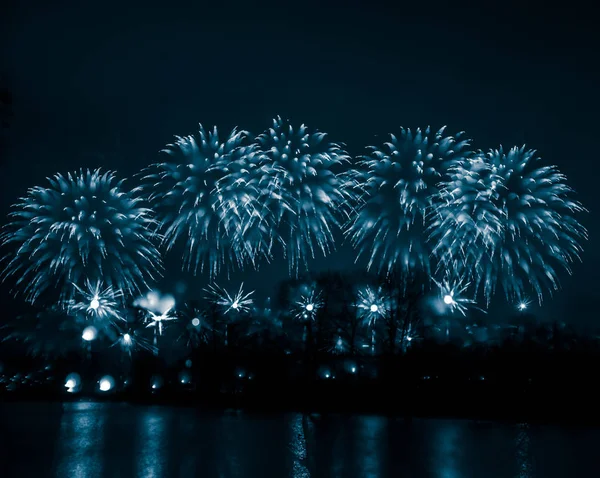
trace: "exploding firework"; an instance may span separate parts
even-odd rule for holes
[[[296,319],[303,321],[311,321],[315,319],[317,312],[323,305],[320,293],[316,293],[313,289],[309,293],[301,296],[300,300],[295,302],[293,311]]]
[[[163,243],[169,251],[179,239],[185,242],[184,262],[183,267],[196,274],[207,269],[212,278],[218,273],[224,264],[236,264],[241,267],[248,261],[253,261],[263,233],[254,233],[254,228],[259,229],[263,226],[256,200],[256,192],[250,181],[256,145],[246,145],[248,132],[233,130],[221,143],[216,126],[210,133],[200,124],[198,136],[177,137],[177,141],[162,151],[168,155],[168,161],[152,165],[145,171],[140,190],[157,212],[163,236]]]
[[[68,300],[76,289],[71,285],[103,282],[106,286],[129,293],[136,291],[150,279],[154,279],[161,267],[160,256],[151,241],[152,235],[149,227],[153,224],[149,210],[141,207],[137,198],[123,189],[122,181],[117,182],[112,172],[88,171],[65,176],[58,174],[49,180],[50,187],[33,187],[11,213],[12,222],[7,225],[0,238],[0,242],[6,246],[14,245],[17,249],[6,256],[9,260],[3,276],[18,276],[17,282],[30,302],[34,302],[54,285],[58,287],[62,297]]]
[[[253,303],[253,299],[251,297],[254,291],[245,294],[243,290],[243,283],[242,283],[237,293],[231,294],[225,289],[215,284],[210,286],[205,290],[208,294],[207,299],[222,309],[225,315],[229,313],[229,312],[248,313]]]
[[[515,307],[518,312],[523,313],[529,308],[531,304],[531,300],[528,298],[523,298],[515,304]]]
[[[146,338],[136,330],[130,328],[123,330],[119,330],[115,341],[112,346],[117,346],[130,356],[134,350],[142,350],[154,353],[158,352],[157,351],[156,347]]]
[[[489,153],[488,158],[493,170],[501,179],[495,189],[496,193],[495,199],[498,203],[505,221],[502,235],[494,246],[489,262],[482,264],[486,280],[499,281],[507,296],[521,298],[527,285],[531,286],[541,300],[544,290],[552,291],[558,288],[557,266],[571,273],[570,265],[575,258],[579,259],[582,249],[579,242],[587,237],[587,232],[575,218],[575,214],[584,211],[583,207],[571,198],[574,191],[566,184],[566,178],[554,166],[539,166],[539,159],[533,150],[527,151],[523,148],[513,148],[506,154],[500,149]]]
[[[91,318],[97,318],[103,320],[113,320],[115,319],[124,320],[121,315],[118,300],[122,298],[122,292],[116,291],[110,286],[105,288],[101,282],[97,282],[93,284],[88,280],[84,289],[74,284],[77,293],[76,297],[68,302],[67,307],[71,314],[77,314],[82,313]]]
[[[455,275],[471,278],[478,286],[480,278],[476,265],[492,250],[502,232],[503,226],[502,212],[492,199],[500,179],[493,171],[492,167],[483,155],[479,154],[459,161],[450,169],[448,181],[442,186],[429,229],[433,252],[438,257],[438,268],[447,271],[451,270]],[[493,290],[488,289],[485,295],[489,299]]]
[[[381,289],[382,288],[374,289],[368,286],[358,292],[357,305],[359,316],[365,320],[371,326],[378,318],[383,317],[389,312],[389,308]]]
[[[178,334],[177,341],[183,342],[187,348],[195,348],[199,346],[203,343],[209,343],[215,332],[215,324],[210,321],[206,312],[196,307],[185,305],[182,310],[178,313],[179,317],[178,324]]]
[[[360,205],[357,213],[349,223],[346,231],[359,255],[368,254],[368,268],[375,266],[379,272],[389,273],[397,269],[404,274],[417,268],[429,271],[431,249],[427,243],[427,220],[437,197],[439,183],[445,179],[450,168],[469,154],[466,149],[469,145],[468,140],[464,140],[460,132],[456,138],[450,136],[444,137],[444,128],[433,134],[428,127],[424,132],[418,129],[413,133],[410,129],[402,129],[399,137],[391,135],[390,141],[384,144],[382,148],[370,147],[371,153],[360,162],[361,169],[356,172],[357,181],[364,192],[364,204]]]
[[[486,312],[475,306],[476,302],[465,295],[471,284],[463,279],[454,279],[447,277],[440,282],[434,280],[439,290],[439,294],[441,299],[445,305],[452,312],[457,311],[464,316],[469,308],[476,308],[481,311]]]
[[[157,347],[157,337],[162,335],[164,326],[166,322],[175,321],[177,317],[174,312],[176,304],[175,299],[169,294],[162,294],[157,291],[150,291],[143,296],[139,297],[134,301],[133,305],[140,308],[144,313],[144,321],[146,324],[146,328],[154,328],[154,346]],[[159,350],[156,347],[156,352]]]
[[[558,268],[566,269],[570,274],[570,263],[581,254],[580,241],[588,235],[574,216],[585,209],[571,198],[573,191],[566,184],[564,176],[554,167],[540,166],[534,151],[513,147],[507,154],[502,149],[490,151],[485,158],[463,164],[454,171],[453,178],[442,194],[445,199],[437,214],[437,233],[441,238],[441,247],[447,250],[447,257],[463,262],[478,286],[482,284],[485,295],[488,301],[498,283],[510,300],[520,301],[530,286],[541,300],[544,292],[556,290],[558,286]]]
[[[163,323],[170,321],[177,320],[177,317],[173,314],[171,314],[171,309],[169,309],[164,312],[154,312],[149,310],[148,313],[147,320],[148,324],[145,326],[148,328],[155,327],[155,334],[162,335],[163,331]]]
[[[349,161],[349,157],[340,145],[328,141],[324,133],[308,131],[306,126],[302,125],[295,130],[289,122],[277,117],[273,122],[273,126],[257,138],[260,150],[258,187],[260,191],[260,201],[264,206],[269,231],[281,245],[288,260],[290,271],[297,273],[301,263],[305,265],[308,258],[315,256],[315,250],[320,250],[325,256],[334,247],[333,230],[340,226],[340,218],[348,214],[348,205],[352,205],[355,192],[353,182],[346,173],[334,171]],[[269,254],[273,239],[269,242]]]

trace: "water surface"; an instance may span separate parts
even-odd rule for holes
[[[352,415],[253,414],[236,412],[202,412],[195,409],[145,406],[110,403],[79,402],[60,404],[25,403],[0,405],[0,476],[77,478],[98,477],[238,477],[242,478],[327,477],[353,478],[400,477],[433,477],[448,478],[471,477],[499,478],[512,477],[600,477],[600,430],[577,427],[560,427],[499,424],[457,420],[415,420],[409,423],[395,418]]]

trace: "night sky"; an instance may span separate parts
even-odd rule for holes
[[[439,6],[429,2],[391,7],[379,2],[346,0],[326,3],[288,2],[259,6],[224,1],[222,7],[209,7],[202,1],[176,7],[177,2],[143,3],[137,8],[103,2],[81,7],[78,2],[13,2],[0,10],[0,85],[12,91],[14,116],[1,160],[0,212],[5,219],[9,206],[31,186],[43,184],[47,176],[84,167],[113,169],[126,178],[159,158],[158,151],[176,135],[195,133],[198,123],[217,125],[223,132],[237,126],[259,134],[278,114],[328,133],[334,141],[345,142],[351,155],[363,154],[363,146],[382,143],[382,136],[400,127],[447,126],[450,134],[465,130],[477,149],[524,144],[537,149],[546,164],[557,164],[591,214],[580,218],[591,234],[581,264],[574,265],[574,278],[562,273],[563,290],[536,312],[545,318],[592,326],[600,286],[597,213],[599,206],[598,122],[600,73],[598,64],[599,38],[592,11],[571,2],[553,10],[504,3],[498,9],[474,3],[472,7]],[[280,261],[237,277],[263,297],[272,293],[277,282],[287,276],[287,263]],[[310,268],[342,270],[353,266],[353,251],[345,245],[326,260],[314,261]],[[167,290],[175,277],[190,277],[177,272],[179,257],[167,256]],[[3,286],[2,297],[9,315],[20,309]],[[190,281],[190,292],[202,289],[203,277]],[[496,304],[496,316],[505,309]]]

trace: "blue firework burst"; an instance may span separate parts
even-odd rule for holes
[[[63,299],[69,299],[76,290],[72,284],[84,289],[86,284],[104,283],[108,287],[124,293],[132,293],[145,286],[147,281],[156,279],[161,269],[161,259],[152,241],[153,235],[151,228],[153,221],[151,211],[141,206],[137,197],[124,189],[122,181],[117,181],[113,172],[82,171],[65,175],[58,174],[49,179],[49,187],[33,187],[15,206],[16,210],[10,214],[11,220],[0,236],[0,243],[13,249],[6,255],[7,262],[4,277],[14,276],[29,301],[34,302],[49,289],[57,289]]]
[[[280,243],[287,258],[291,272],[296,272],[318,250],[325,254],[329,253],[334,246],[333,231],[340,226],[348,212],[348,206],[353,203],[352,198],[355,193],[352,180],[340,167],[349,161],[349,156],[340,145],[329,141],[325,133],[310,131],[304,124],[295,129],[290,122],[276,117],[271,128],[257,138],[260,150],[258,187],[271,239],[267,241],[269,254],[274,243]]]
[[[532,287],[540,300],[545,291],[553,291],[559,287],[558,270],[563,269],[571,273],[570,265],[575,259],[579,259],[582,251],[581,241],[587,238],[587,232],[575,216],[584,210],[581,204],[573,199],[573,191],[566,183],[566,177],[554,166],[542,166],[535,151],[514,147],[506,153],[501,149],[488,152],[488,160],[494,173],[500,178],[493,197],[502,213],[504,224],[502,234],[498,236],[487,261],[481,262],[482,272],[486,282],[499,282],[507,295],[521,299],[527,288]]]
[[[487,155],[463,162],[453,170],[451,179],[443,189],[431,236],[437,238],[437,252],[446,267],[450,261],[483,288],[488,301],[498,284],[509,299],[519,301],[525,297],[528,289],[532,289],[541,301],[544,292],[556,290],[559,286],[558,269],[570,270],[570,264],[582,253],[581,242],[588,234],[575,216],[585,209],[572,198],[574,192],[566,183],[566,178],[553,166],[543,166],[533,150],[515,147],[505,153],[502,148],[490,151]]]
[[[145,171],[140,190],[157,212],[164,244],[169,251],[179,239],[185,244],[184,267],[196,274],[205,270],[214,278],[224,264],[236,264],[241,267],[248,262],[254,262],[256,251],[261,249],[259,238],[263,237],[264,233],[255,234],[254,230],[263,227],[256,201],[256,191],[250,181],[256,146],[248,143],[248,133],[234,129],[221,141],[216,127],[208,131],[200,124],[198,136],[176,137],[177,141],[162,151],[168,155],[168,161],[152,165]]]
[[[401,127],[400,136],[390,135],[390,140],[381,147],[370,147],[370,155],[363,158],[355,175],[364,194],[363,201],[345,231],[360,255],[368,255],[368,267],[387,273],[397,270],[404,275],[414,269],[429,271],[431,247],[427,243],[427,221],[438,195],[440,182],[445,179],[449,170],[459,161],[471,154],[466,150],[470,143],[459,133],[456,137],[444,136],[444,128],[434,133],[430,129],[413,131]]]

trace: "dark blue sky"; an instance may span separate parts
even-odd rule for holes
[[[85,7],[76,2],[15,2],[0,13],[0,79],[14,94],[11,148],[2,155],[0,210],[3,217],[17,197],[55,172],[98,166],[117,170],[120,176],[127,177],[158,158],[157,152],[177,134],[193,133],[198,122],[226,129],[238,126],[259,134],[277,113],[329,133],[333,140],[346,142],[352,155],[362,154],[364,145],[381,142],[376,136],[407,127],[448,125],[449,133],[465,130],[479,149],[525,143],[538,151],[546,163],[559,165],[591,213],[582,219],[590,232],[583,265],[575,265],[573,279],[563,275],[563,291],[543,306],[548,317],[587,322],[595,315],[595,302],[600,287],[596,213],[599,209],[598,112],[600,105],[597,39],[592,9],[570,2],[568,10],[505,3],[499,9],[478,4],[450,8],[432,3],[416,4],[348,1],[340,2],[301,2],[237,6],[235,1],[216,8],[197,1],[181,7],[177,2],[143,3],[139,8],[101,2]],[[243,276],[265,295],[286,273],[286,267],[277,263]],[[343,248],[317,267],[342,269],[352,262],[352,250]]]

